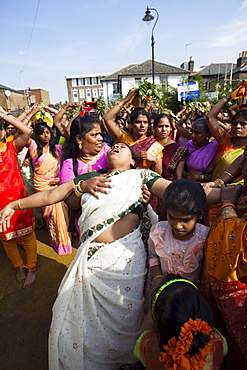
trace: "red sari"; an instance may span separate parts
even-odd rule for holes
[[[18,150],[15,145],[14,135],[7,138],[6,143],[0,143],[0,209],[1,209],[11,202],[28,196],[22,179],[17,160]],[[0,240],[9,240],[29,234],[34,230],[34,219],[32,210],[26,209],[27,210],[15,211],[15,212],[10,221],[10,227],[5,231],[0,232]]]

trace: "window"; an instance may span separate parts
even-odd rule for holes
[[[86,101],[91,101],[91,90],[87,89],[86,92]]]
[[[77,86],[77,79],[72,79],[72,84],[73,88],[75,86]]]
[[[85,99],[85,90],[84,89],[80,89],[79,91],[80,97],[80,99]]]
[[[85,78],[85,85],[90,85],[90,78]]]
[[[78,102],[78,91],[77,90],[73,90],[72,92],[73,102]]]
[[[83,86],[84,84],[84,79],[82,78],[80,79],[78,79],[78,84],[79,86]]]
[[[104,100],[104,89],[102,88],[100,89],[99,90],[99,96],[101,96]]]
[[[97,85],[98,84],[97,77],[93,77],[92,80],[92,85]]]
[[[97,89],[93,89],[93,98],[97,98],[98,97],[98,93]]]
[[[119,92],[118,83],[113,83],[113,94],[118,94]]]

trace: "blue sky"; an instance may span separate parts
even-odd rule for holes
[[[159,19],[154,31],[155,42],[155,60],[179,67],[186,57],[193,56],[196,68],[212,63],[223,62],[236,62],[239,52],[247,50],[247,0],[179,0],[175,1],[157,0],[52,0],[10,0],[1,2],[0,28],[1,34],[0,83],[14,89],[31,88],[41,88],[50,92],[51,103],[67,100],[65,80],[65,75],[91,73],[114,72],[130,64],[139,63],[151,58],[150,40],[153,23],[147,24],[142,21],[147,5],[158,10],[159,14]]]

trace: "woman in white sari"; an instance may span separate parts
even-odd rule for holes
[[[118,143],[109,150],[107,159],[108,173],[104,178],[98,172],[89,173],[93,178],[83,181],[79,181],[89,174],[82,175],[75,179],[56,188],[56,192],[50,191],[35,194],[21,201],[21,207],[26,208],[50,204],[68,198],[71,205],[76,197],[84,192],[91,192],[95,197],[89,194],[85,194],[81,197],[82,215],[79,221],[81,232],[81,243],[76,256],[64,277],[61,283],[58,296],[53,308],[53,317],[50,331],[49,344],[49,358],[50,370],[59,369],[86,369],[109,370],[116,369],[126,363],[134,362],[133,352],[134,344],[141,331],[141,325],[143,302],[144,279],[146,271],[146,254],[142,240],[142,236],[140,228],[142,213],[142,193],[141,186],[145,184],[154,195],[162,197],[165,189],[170,183],[150,170],[138,170],[130,169],[134,164],[132,153],[127,145],[123,143]],[[0,225],[7,226],[8,220],[18,206],[18,202],[14,202],[0,211]],[[71,195],[73,189],[75,194]]]

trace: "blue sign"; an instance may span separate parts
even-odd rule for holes
[[[193,99],[197,99],[200,97],[198,85],[198,82],[189,82],[187,83],[183,83],[177,84],[178,92],[178,100],[180,101],[184,101],[184,100],[188,101],[192,101]]]

